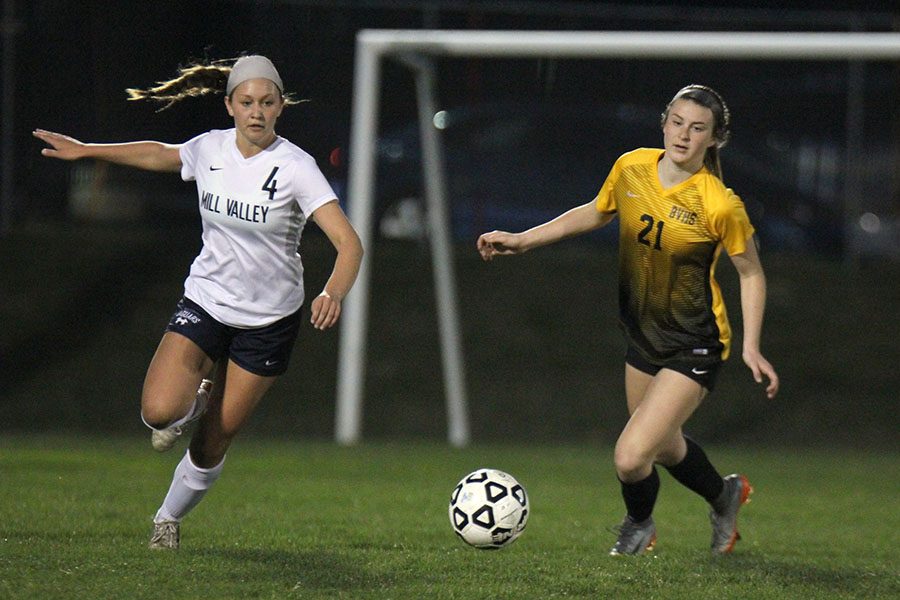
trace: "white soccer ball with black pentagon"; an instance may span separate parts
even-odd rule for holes
[[[494,469],[483,468],[472,472],[461,479],[451,494],[448,511],[452,527],[456,534],[469,545],[482,549],[499,549],[512,543],[525,530],[530,510],[528,497],[524,487],[512,476],[502,471]]]

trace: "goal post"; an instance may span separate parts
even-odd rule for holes
[[[381,63],[385,57],[400,58],[415,73],[419,112],[434,110],[433,73],[430,63],[419,59],[426,57],[559,58],[717,60],[788,60],[835,61],[900,60],[900,33],[785,32],[621,32],[421,30],[361,30],[356,39],[348,189],[349,217],[358,231],[366,251],[355,286],[345,300],[339,343],[335,440],[342,445],[356,444],[361,438],[370,288],[377,130],[381,88]],[[419,114],[423,147],[423,176],[431,230],[429,234],[436,285],[441,350],[448,419],[448,437],[451,444],[462,447],[469,442],[464,373],[452,257],[447,220],[448,214],[438,138],[428,132],[431,114]]]

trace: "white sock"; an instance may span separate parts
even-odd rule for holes
[[[188,450],[176,468],[171,485],[165,498],[154,518],[154,522],[173,521],[180,522],[200,501],[208,490],[218,478],[222,471],[224,463],[224,459],[217,465],[209,469],[200,468],[193,464]]]

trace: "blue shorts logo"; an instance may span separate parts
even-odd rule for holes
[[[201,320],[200,316],[192,310],[188,309],[184,309],[175,314],[174,323],[181,326],[187,325],[188,323],[195,324],[199,323]]]

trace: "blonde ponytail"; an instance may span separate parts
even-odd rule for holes
[[[178,69],[178,75],[171,80],[157,82],[156,86],[145,89],[129,88],[125,90],[129,101],[140,100],[147,100],[162,104],[157,112],[165,110],[187,97],[198,97],[213,94],[224,93],[232,67],[239,58],[232,58],[213,61],[208,63],[200,62],[193,63]],[[296,104],[301,101],[296,100],[289,94],[282,94],[282,98],[286,105]]]

